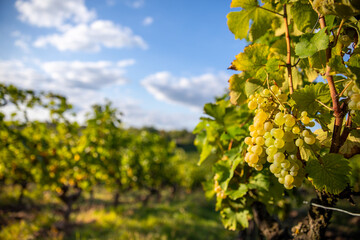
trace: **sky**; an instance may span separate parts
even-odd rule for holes
[[[126,126],[138,127],[149,126],[167,130],[174,129],[182,129],[193,130],[203,113],[203,105],[226,93],[228,86],[228,79],[234,72],[227,69],[237,53],[242,51],[246,43],[235,39],[233,35],[228,29],[226,16],[230,10],[230,0],[183,0],[179,1],[171,0],[0,0],[0,83],[13,84],[21,88],[53,92],[64,95],[73,106],[80,122],[84,119],[85,113],[90,111],[92,104],[105,104],[105,99],[110,100],[123,114],[123,121]]]

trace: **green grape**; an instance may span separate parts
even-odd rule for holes
[[[276,139],[280,139],[283,138],[284,134],[284,131],[281,129],[278,128],[273,130],[273,135]]]
[[[300,128],[298,126],[294,126],[292,129],[292,132],[295,134],[299,134],[300,132]]]
[[[246,137],[244,141],[247,145],[252,145],[253,143],[252,138],[250,137]]]
[[[310,135],[310,131],[306,129],[307,130],[303,130],[302,132],[302,136],[305,137],[309,137]]]
[[[288,169],[290,166],[290,162],[288,160],[284,160],[281,164],[281,167],[285,169]]]
[[[255,143],[258,145],[264,145],[265,141],[265,139],[264,138],[259,136],[258,138],[257,136]]]
[[[285,180],[285,178],[284,177],[280,177],[279,179],[278,177],[278,181],[280,184],[284,184]]]
[[[286,142],[292,142],[294,138],[294,134],[291,132],[288,131],[284,133],[283,140]]]
[[[282,139],[276,139],[274,142],[274,146],[279,149],[283,148],[285,144],[285,141]]]
[[[263,151],[262,147],[258,145],[256,145],[252,147],[251,150],[252,152],[258,155],[260,155]]]
[[[294,181],[294,177],[291,175],[286,175],[285,178],[285,184],[288,185],[292,184]]]
[[[286,142],[284,147],[286,152],[291,153],[296,151],[297,149],[296,150],[296,145],[292,142]]]
[[[275,85],[274,85],[270,87],[270,90],[275,94],[277,94],[279,92],[279,88]]]
[[[267,160],[266,158],[267,162],[272,163],[274,162],[273,156],[267,156]]]
[[[269,146],[266,150],[266,154],[269,156],[274,156],[278,151],[278,149],[273,145]]]
[[[280,173],[281,169],[282,168],[277,165],[273,164],[271,164],[269,168],[270,170],[273,174]]]
[[[249,159],[248,162],[251,163],[257,163],[259,159],[259,156],[256,154],[254,153],[249,155]]]
[[[267,138],[265,141],[265,146],[268,147],[272,145],[273,145],[275,140],[271,137],[272,138]]]
[[[267,138],[272,138],[272,136],[270,132],[266,132],[264,135],[264,138],[269,139]]]
[[[254,132],[256,129],[254,125],[250,125],[248,129],[249,129],[250,132]]]
[[[268,121],[264,123],[264,130],[267,132],[271,131],[272,128],[273,130],[273,124],[270,122]]]
[[[257,102],[256,102],[252,100],[253,101],[249,101],[248,106],[249,109],[252,110],[256,109],[257,105]]]
[[[311,145],[315,143],[316,139],[314,136],[310,135],[309,137],[305,137],[304,139],[305,143],[308,143],[306,144]]]
[[[278,125],[280,126],[284,124],[285,123],[284,114],[281,112],[280,112],[276,114],[275,117],[274,122]]]
[[[302,113],[301,111],[301,116],[304,117],[308,115],[309,114],[305,111],[303,111]]]
[[[298,147],[299,147],[303,146],[303,142],[305,142],[300,138],[299,138],[295,141],[295,145]]]
[[[285,117],[285,126],[290,127],[294,126],[296,122],[294,117],[290,114],[286,114]]]
[[[274,154],[274,161],[277,161],[281,163],[282,162],[285,160],[285,156],[282,152],[278,152]]]
[[[263,165],[261,164],[257,164],[255,167],[255,168],[257,171],[261,171],[263,169]]]
[[[301,122],[302,122],[306,125],[310,123],[310,118],[306,116],[302,116],[304,117],[301,117]]]

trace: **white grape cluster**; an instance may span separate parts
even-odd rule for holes
[[[219,175],[217,174],[215,174],[214,179],[215,183],[214,186],[214,190],[216,194],[217,197],[223,199],[227,198],[226,197],[225,191],[222,189],[218,182]]]
[[[253,124],[249,126],[250,136],[245,138],[245,142],[248,146],[245,160],[249,166],[254,168],[259,171],[263,169],[264,164],[270,163],[269,170],[277,177],[279,182],[285,186],[285,188],[290,189],[301,186],[305,173],[302,162],[297,157],[299,148],[305,144],[312,145],[317,141],[315,136],[308,127],[313,127],[315,124],[308,116],[307,112],[302,112],[298,118],[288,112],[285,106],[288,98],[288,94],[283,94],[277,86],[273,85],[268,89],[264,89],[260,94],[256,93],[250,96],[248,104],[249,109],[255,110],[255,115]]]
[[[348,97],[350,99],[348,103],[348,106],[351,111],[351,114],[355,114],[355,110],[360,110],[360,90],[355,83],[351,82],[353,83],[346,82],[345,85],[346,87],[349,83],[350,84],[346,90],[344,91],[344,95]]]

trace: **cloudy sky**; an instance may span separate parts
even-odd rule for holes
[[[23,88],[56,92],[66,96],[78,113],[79,119],[89,110],[91,105],[97,103],[104,103],[104,99],[109,99],[124,114],[123,121],[128,126],[152,126],[162,129],[193,129],[202,113],[203,104],[226,92],[228,76],[233,73],[226,69],[236,54],[243,49],[245,43],[235,39],[228,29],[226,23],[226,15],[230,10],[230,0],[184,0],[180,1],[170,0],[0,0],[0,81],[7,84],[11,83]]]

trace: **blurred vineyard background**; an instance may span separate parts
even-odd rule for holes
[[[124,128],[121,119],[122,115],[120,111],[112,106],[111,102],[93,106],[84,123],[72,121],[72,107],[63,96],[20,89],[12,85],[0,85],[0,239],[165,239],[234,239],[235,233],[225,230],[222,225],[219,214],[214,211],[214,202],[206,200],[202,191],[202,182],[211,176],[211,166],[198,168],[197,163],[199,158],[197,150],[193,144],[194,135],[186,130],[160,131],[153,128]],[[32,111],[47,115],[46,122],[30,118]]]

